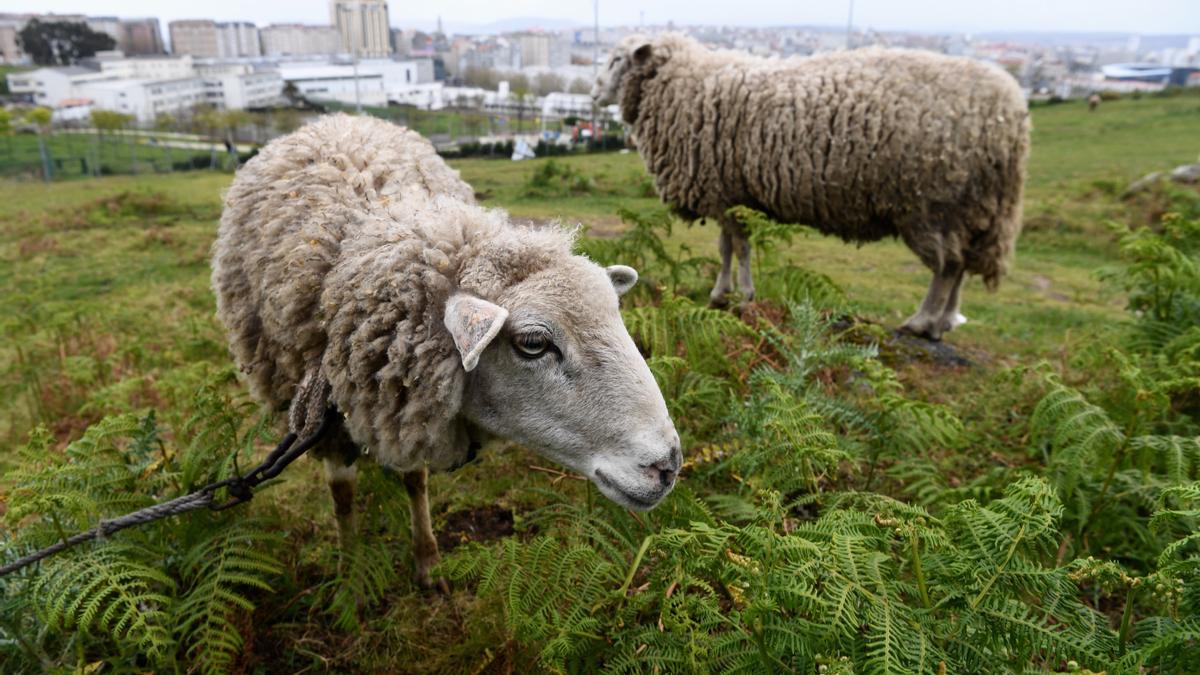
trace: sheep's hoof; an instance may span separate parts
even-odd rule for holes
[[[725,309],[729,306],[729,302],[726,296],[722,295],[717,297],[710,297],[710,300],[708,304],[708,308],[711,309],[721,310]]]
[[[899,329],[900,332],[934,341],[940,341],[945,328],[939,324],[941,324],[940,318],[936,319],[931,319],[923,315],[917,315],[906,321]]]
[[[451,591],[450,585],[446,579],[442,577],[431,577],[427,574],[425,575],[418,575],[416,580],[418,584],[423,590],[430,591],[434,591],[438,594],[443,595],[449,595]]]

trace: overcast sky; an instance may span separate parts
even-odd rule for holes
[[[975,32],[1017,30],[1164,33],[1200,33],[1200,0],[855,0],[854,25],[861,28]],[[816,25],[845,26],[850,0],[744,0],[708,2],[693,0],[600,0],[601,25],[637,25],[642,11],[646,24],[663,24],[672,19],[678,24],[741,25]],[[179,18],[213,18],[219,20],[246,20],[262,25],[275,22],[328,23],[328,4],[321,0],[207,0],[200,2],[149,0],[0,0],[0,11],[31,11],[125,16],[157,16],[164,23]],[[507,3],[494,0],[437,0],[433,2],[390,1],[391,24],[396,27],[425,27],[441,15],[449,29],[520,17],[537,17],[591,24],[593,4],[587,0],[525,0]]]

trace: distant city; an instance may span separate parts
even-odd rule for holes
[[[597,68],[612,45],[633,32],[683,31],[709,45],[783,57],[878,45],[926,49],[993,62],[1014,75],[1030,98],[1074,98],[1107,91],[1126,93],[1158,90],[1170,86],[1200,86],[1200,36],[1041,33],[945,34],[793,26],[752,28],[703,26],[567,26],[560,20],[525,20],[476,34],[447,34],[440,24],[428,31],[393,27],[386,0],[329,0],[329,24],[311,25],[294,23],[259,26],[249,22],[194,19],[168,22],[165,35],[157,18],[0,13],[0,64],[28,67],[7,69],[8,101],[51,108],[56,121],[88,120],[93,110],[111,110],[128,116],[142,127],[165,115],[182,115],[201,106],[222,110],[267,109],[299,100],[371,107],[408,106],[424,110],[462,109],[494,114],[525,114],[556,120],[597,114],[587,93]],[[54,51],[40,59],[23,47],[22,33],[34,21],[44,24],[82,24],[95,33],[109,36],[112,47],[73,59]],[[611,119],[616,110],[598,112]]]

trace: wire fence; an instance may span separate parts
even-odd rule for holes
[[[53,180],[123,174],[145,174],[200,170],[231,170],[254,153],[251,147],[243,145],[233,147],[205,138],[180,134],[118,133],[102,133],[82,131],[58,131],[53,133],[12,135],[0,138],[0,177]]]

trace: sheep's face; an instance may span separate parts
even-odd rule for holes
[[[606,64],[600,71],[591,92],[591,96],[596,105],[601,106],[616,103],[620,100],[620,91],[626,76],[631,69],[642,64],[649,58],[652,48],[646,36],[633,35],[623,39],[612,51]]]
[[[636,271],[620,265],[604,269],[578,256],[567,264],[540,273],[510,288],[494,303],[460,293],[448,301],[445,320],[468,370],[463,412],[467,419],[493,434],[515,440],[591,479],[605,496],[631,509],[651,509],[672,490],[681,462],[680,441],[653,376],[621,320],[617,297],[637,283]]]

